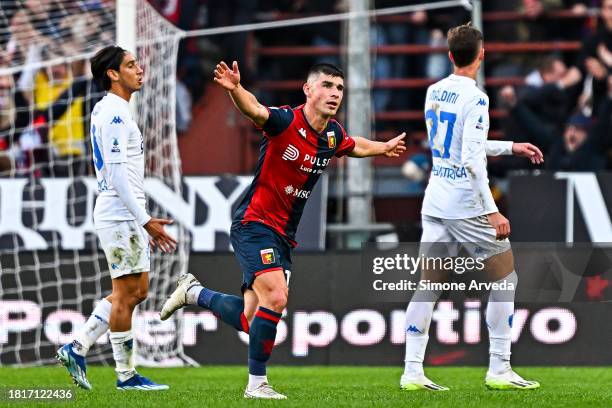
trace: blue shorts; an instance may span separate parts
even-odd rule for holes
[[[243,274],[242,293],[247,289],[251,289],[254,281],[257,276],[267,272],[278,270],[283,270],[285,277],[288,281],[292,264],[291,257],[291,248],[287,241],[280,235],[263,224],[256,222],[249,222],[245,224],[240,224],[232,226],[230,237],[231,243]]]

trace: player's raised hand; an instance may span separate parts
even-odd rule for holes
[[[510,225],[509,220],[500,213],[496,212],[497,213],[492,213],[487,215],[488,222],[495,228],[496,232],[496,240],[502,240],[508,238],[510,234]]]
[[[512,147],[512,151],[514,155],[521,157],[526,157],[530,159],[533,164],[540,164],[544,161],[543,154],[538,147],[529,143],[514,143]]]
[[[221,86],[229,91],[233,90],[237,87],[240,82],[240,74],[237,61],[233,61],[231,70],[223,60],[220,63],[216,65],[216,68],[214,72],[214,81]]]
[[[405,143],[404,139],[407,134],[404,132],[399,135],[385,143],[386,150],[384,154],[387,157],[397,157],[406,151]]]
[[[169,253],[173,252],[176,248],[177,241],[172,237],[165,231],[164,225],[172,224],[174,221],[167,219],[152,218],[143,226],[151,238],[151,242],[153,247],[157,246],[164,252]]]

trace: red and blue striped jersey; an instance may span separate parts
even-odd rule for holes
[[[319,133],[312,128],[305,117],[303,105],[296,108],[286,106],[278,108],[268,108],[269,117],[263,128],[263,135],[260,148],[260,154],[254,178],[235,214],[233,223],[258,222],[264,224],[284,237],[294,248],[297,244],[294,237],[306,203],[317,181],[334,156],[339,157],[346,155],[354,149],[355,142],[337,121],[331,119],[323,132]]]

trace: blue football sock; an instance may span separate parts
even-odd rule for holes
[[[270,357],[274,344],[277,331],[277,325],[282,315],[278,313],[260,306],[250,326],[249,339],[249,374],[261,376],[266,374],[266,364]]]
[[[248,321],[244,314],[244,302],[243,298],[237,296],[229,295],[213,291],[204,287],[200,293],[198,299],[198,305],[202,307],[210,310],[219,318],[224,322],[232,326],[239,331],[249,332],[249,328]]]

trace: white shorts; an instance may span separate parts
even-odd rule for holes
[[[420,252],[426,255],[433,250],[433,254],[429,256],[456,256],[463,247],[471,257],[479,257],[485,259],[511,249],[509,239],[496,240],[496,230],[489,223],[487,217],[483,215],[466,219],[443,219],[422,214],[422,223],[423,231]],[[445,245],[428,245],[437,243],[448,243]],[[446,254],[439,253],[442,251],[446,252]]]
[[[96,230],[98,236],[109,266],[111,277],[113,279],[126,275],[150,271],[150,251],[148,235],[144,229],[134,220],[128,221],[116,221],[113,226]]]

